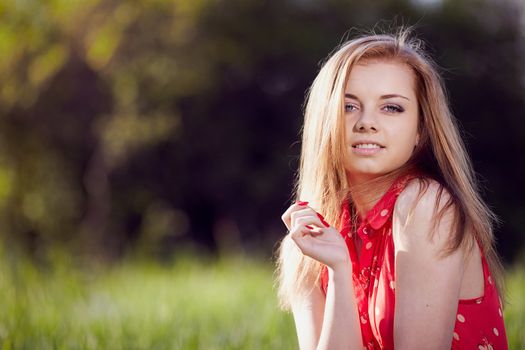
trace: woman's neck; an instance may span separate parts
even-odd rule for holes
[[[350,188],[350,194],[359,218],[364,219],[368,213],[385,193],[395,180],[390,177],[386,177],[366,178],[347,175],[351,189]]]

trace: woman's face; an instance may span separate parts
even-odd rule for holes
[[[419,138],[418,129],[418,102],[416,98],[414,75],[411,69],[406,65],[391,61],[373,61],[355,65],[351,71],[345,90],[345,118],[347,157],[345,161],[345,166],[350,182],[355,184],[390,172],[404,165],[409,159]]]

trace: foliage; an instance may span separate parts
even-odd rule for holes
[[[104,267],[76,267],[66,255],[56,254],[44,269],[38,268],[28,260],[18,259],[0,267],[0,296],[3,311],[0,315],[0,344],[3,349],[50,349],[61,348],[74,349],[125,348],[186,349],[285,349],[298,348],[292,316],[277,309],[276,292],[273,288],[272,265],[266,261],[237,256],[218,260],[200,259],[180,256],[176,261],[164,265],[143,260],[129,259],[108,269]],[[508,273],[509,301],[504,313],[510,349],[525,348],[525,340],[522,330],[525,325],[525,268],[516,266]]]
[[[447,80],[454,109],[463,126],[483,187],[492,190],[485,196],[503,218],[500,248],[509,261],[520,253],[524,212],[522,189],[514,186],[524,175],[509,149],[521,152],[525,146],[520,133],[523,128],[523,48],[522,9],[510,1],[471,0],[459,1],[284,1],[92,0],[4,1],[0,6],[0,187],[0,230],[2,240],[36,254],[55,245],[65,245],[74,252],[114,258],[125,255],[130,249],[141,249],[146,255],[167,256],[191,243],[217,250],[271,251],[284,229],[279,219],[288,204],[298,158],[301,109],[305,93],[323,58],[346,36],[358,33],[355,28],[371,28],[382,19],[401,18],[398,24],[416,24],[417,34],[427,42]]]
[[[17,261],[10,271],[3,265],[0,288],[3,310],[0,320],[0,343],[3,349],[98,349],[102,348],[121,349],[133,348],[148,349],[257,349],[292,348],[297,346],[291,316],[278,311],[272,284],[271,267],[267,264],[240,258],[232,258],[214,263],[185,258],[172,265],[162,265],[145,262],[129,261],[107,269],[75,269],[63,258],[56,258],[54,263],[44,270],[37,269],[27,261]]]
[[[516,265],[508,271],[506,280],[508,291],[506,308],[505,308],[504,313],[507,335],[509,342],[509,349],[520,349],[525,348],[525,335],[523,331],[525,324],[525,265]]]

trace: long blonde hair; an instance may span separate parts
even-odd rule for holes
[[[417,97],[419,106],[419,124],[420,140],[411,158],[403,168],[385,176],[392,178],[410,167],[416,167],[441,184],[440,196],[444,188],[450,193],[450,199],[438,214],[436,220],[449,208],[453,208],[455,215],[453,239],[444,254],[449,254],[464,245],[471,247],[476,238],[483,249],[500,295],[504,295],[503,268],[495,248],[493,225],[496,217],[481,198],[473,169],[454,118],[449,108],[448,97],[436,64],[423,50],[423,41],[410,36],[411,28],[401,28],[394,34],[374,34],[362,35],[338,46],[322,66],[307,94],[303,128],[300,166],[294,186],[294,199],[308,201],[310,206],[321,214],[336,227],[340,227],[341,205],[344,200],[351,197],[344,164],[346,154],[344,116],[344,91],[350,71],[355,64],[369,60],[393,61],[403,63],[411,68],[415,76]],[[322,264],[302,253],[287,234],[281,241],[277,251],[276,269],[279,305],[282,310],[291,310],[291,301],[299,301],[313,289],[319,287],[319,280]],[[423,192],[426,186],[421,186]]]

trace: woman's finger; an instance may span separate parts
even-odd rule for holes
[[[311,225],[304,225],[306,229],[307,228],[309,230],[307,234],[311,236],[316,237],[321,235],[324,233],[323,229],[316,227],[315,227]]]
[[[287,209],[287,210],[281,217],[286,226],[289,231],[293,230],[294,227],[300,225],[312,225],[316,226],[320,228],[327,228],[331,226],[324,218],[320,213],[318,213],[310,207],[308,207],[306,202],[297,201]]]
[[[309,241],[304,239],[305,236],[312,234],[312,230],[309,229],[303,226],[299,226],[294,229],[290,232],[290,236],[295,243],[304,255],[311,248],[311,244],[313,244]]]
[[[320,228],[324,228],[329,227],[322,223],[321,219],[317,216],[315,211],[311,210],[303,210],[298,212],[294,212],[292,215],[292,229],[296,226],[307,225],[313,225]]]
[[[330,225],[324,218],[321,214],[316,212],[316,214],[317,216],[325,227],[330,227]]]
[[[288,230],[289,232],[291,229],[291,216],[293,212],[303,209],[307,207],[308,202],[298,201],[297,201],[289,207],[283,214],[281,218]]]
[[[316,237],[323,235],[325,229],[310,229],[306,226],[300,226],[290,232],[290,235],[292,239],[303,254],[308,256],[313,257],[312,254],[319,248],[315,246],[318,246],[321,242],[317,241]]]

